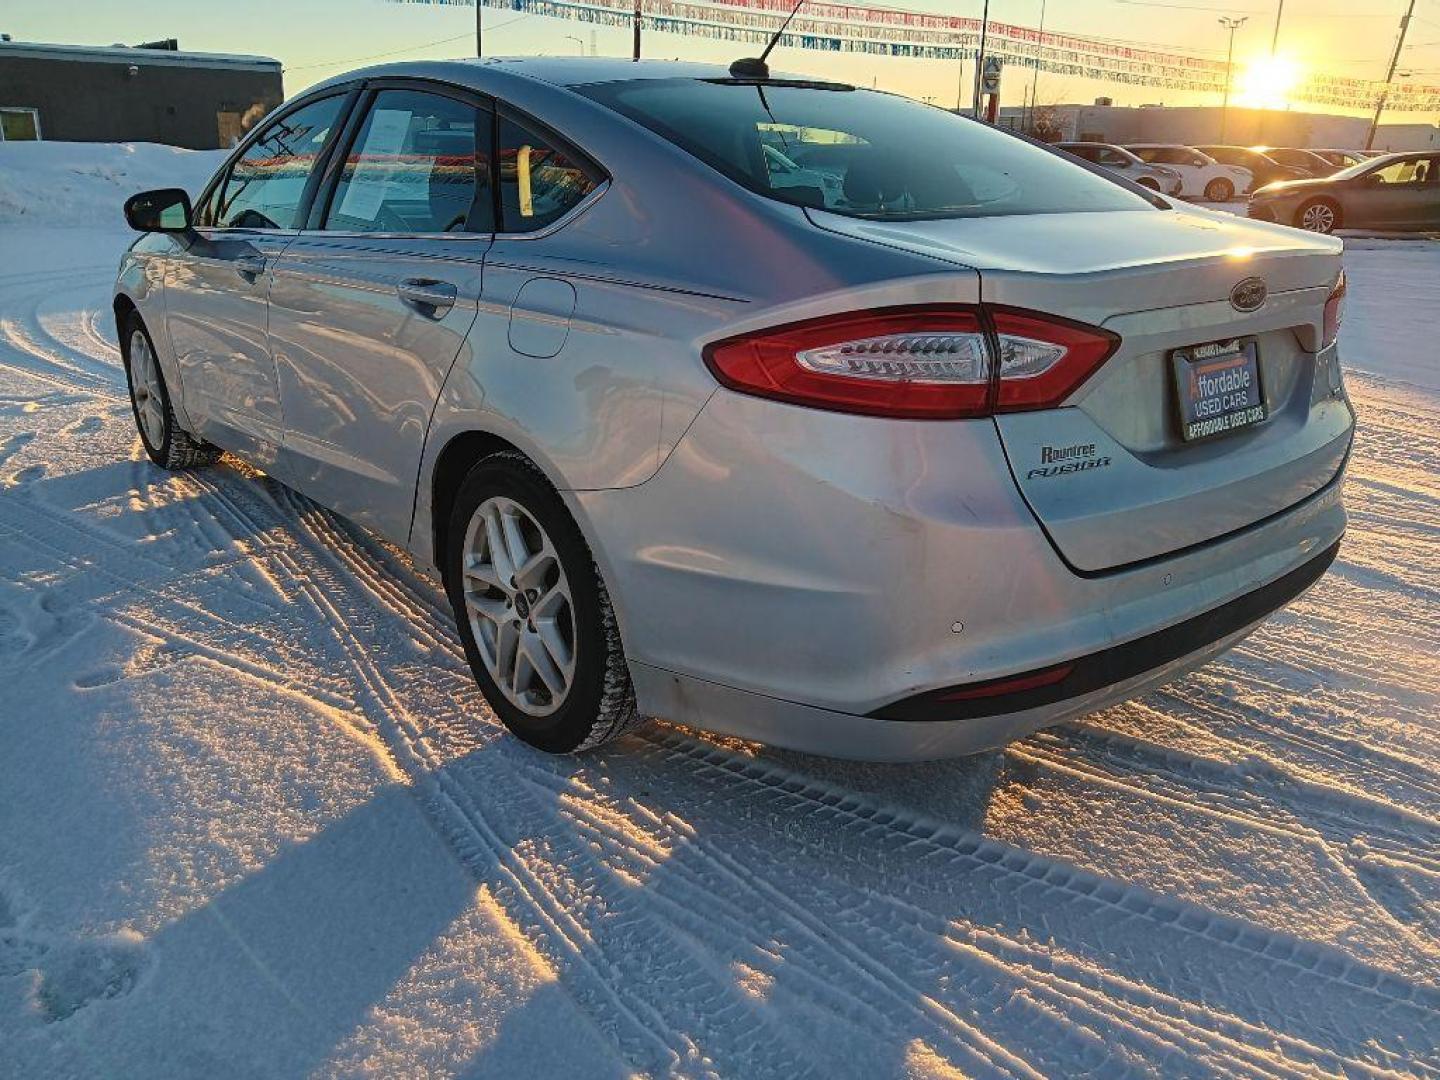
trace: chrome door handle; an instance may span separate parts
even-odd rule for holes
[[[266,271],[266,261],[263,256],[253,255],[242,255],[235,258],[233,265],[237,274],[247,281],[252,282]]]
[[[397,292],[402,301],[429,317],[440,318],[452,308],[458,295],[456,285],[447,282],[430,279],[406,279],[397,286]]]

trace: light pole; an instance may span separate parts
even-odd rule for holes
[[[972,104],[972,114],[978,119],[980,110],[981,82],[981,72],[984,64],[985,50],[987,41],[989,0],[985,0],[983,9],[980,45],[977,55]]]
[[[1032,71],[1032,84],[1030,90],[1030,109],[1029,120],[1025,121],[1025,128],[1027,132],[1033,120],[1037,89],[1040,58],[1038,54],[1039,49],[1043,47],[1043,39],[1046,10],[1046,0],[1041,0],[1038,33],[1041,40],[1036,43],[1037,53]]]
[[[564,39],[575,41],[579,47],[579,55],[583,56],[586,55],[585,43],[581,37],[574,35],[564,35]]]
[[[482,16],[483,8],[483,0],[475,0],[475,22],[476,44],[476,55],[478,59],[483,56]]]
[[[1280,31],[1281,21],[1284,4],[1284,0],[1278,0],[1276,16],[1272,36],[1272,42],[1270,52],[1272,59],[1276,52],[1278,44],[1278,35]]]
[[[1397,66],[1404,47],[1404,42],[1413,13],[1414,0],[1410,0],[1406,13],[1401,20],[1396,44],[1391,59],[1384,86],[1378,100],[1375,114],[1370,127],[1365,146],[1366,151],[1372,149],[1374,141],[1391,84],[1395,78]]]
[[[1233,78],[1233,48],[1235,31],[1247,21],[1247,17],[1234,18],[1222,15],[1218,20],[1220,24],[1229,30],[1229,44],[1227,50],[1227,57],[1225,81],[1222,106],[1222,114],[1220,140],[1222,144],[1226,143],[1228,123],[1228,107],[1231,85]]]

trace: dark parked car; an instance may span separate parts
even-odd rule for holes
[[[1262,153],[1282,165],[1303,170],[1314,176],[1323,177],[1335,173],[1339,167],[1334,165],[1316,152],[1304,149],[1260,146],[1251,148]]]
[[[1387,155],[1346,168],[1329,177],[1276,183],[1256,191],[1249,200],[1249,217],[1280,223],[1327,234],[1339,228],[1368,228],[1394,230],[1440,229],[1440,153],[1427,151]]]
[[[1226,145],[1202,145],[1195,147],[1221,163],[1243,167],[1250,170],[1254,178],[1252,190],[1282,180],[1302,179],[1317,175],[1314,171],[1282,164],[1266,153],[1250,148]]]
[[[1310,151],[1332,165],[1335,171],[1355,165],[1367,160],[1376,155],[1362,151],[1327,148],[1322,148]]]

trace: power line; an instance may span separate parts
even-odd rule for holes
[[[474,34],[469,32],[423,43],[418,43],[392,50],[355,57],[317,62],[304,65],[283,67],[283,72],[288,73],[309,70],[316,68],[342,66],[367,60],[384,58],[453,42],[472,39]],[[487,28],[490,33],[529,17],[531,13],[526,13]]]

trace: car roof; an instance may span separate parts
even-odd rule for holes
[[[1428,150],[1392,152],[1386,153],[1366,160],[1370,163],[1440,157],[1440,148]]]
[[[515,78],[536,81],[560,87],[572,87],[606,82],[684,78],[695,79],[730,79],[728,66],[720,64],[658,59],[636,61],[612,57],[542,57],[497,57],[402,61],[357,69],[334,77],[312,89],[350,83],[363,78],[402,77],[438,79],[481,90]],[[773,73],[771,81],[829,82],[805,75]]]

